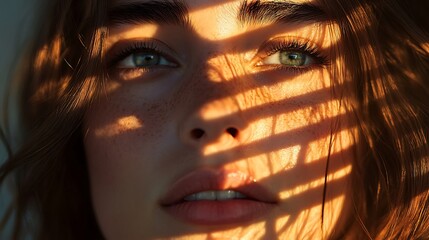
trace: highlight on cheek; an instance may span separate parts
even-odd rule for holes
[[[330,91],[330,81],[326,77],[329,75],[313,73],[315,74],[307,74],[308,80],[303,85],[302,78],[297,77],[293,79],[287,80],[281,79],[277,82],[272,84],[271,86],[263,82],[263,79],[257,79],[265,85],[262,87],[253,87],[251,82],[256,80],[245,79],[247,78],[238,79],[236,84],[232,84],[231,86],[235,86],[237,84],[243,84],[250,90],[245,90],[236,94],[227,96],[215,100],[209,105],[221,105],[227,102],[235,102],[237,103],[233,109],[236,111],[245,112],[249,110],[260,108],[262,109],[268,106],[284,105],[287,111],[285,99],[288,99],[288,102],[293,102],[293,99],[299,99],[300,95],[305,97],[308,94],[314,94],[314,103],[322,102],[321,106],[328,110],[327,107],[334,111],[332,104],[338,105],[334,100],[328,103],[324,103],[327,96],[326,93]],[[228,111],[212,111],[208,114],[202,115],[202,119],[208,121],[216,121],[234,113],[230,109],[232,108],[227,108]],[[248,81],[248,82],[243,83],[240,81]],[[286,80],[286,84],[282,82]],[[302,110],[301,112],[310,110]],[[277,78],[281,78],[278,75]]]
[[[328,156],[329,153],[334,154],[339,153],[345,149],[351,149],[356,143],[357,127],[347,126],[343,126],[342,127],[346,129],[341,130],[340,128],[333,137],[329,135],[323,138],[308,142],[307,152],[305,153],[306,157],[306,163],[310,163],[316,160],[320,159],[320,157]],[[325,147],[330,145],[332,139],[332,144],[331,148]]]
[[[293,145],[295,146],[280,149],[280,150],[274,152],[270,152],[268,156],[268,159],[278,159],[278,161],[272,161],[267,165],[271,167],[270,168],[271,174],[276,174],[280,172],[289,170],[296,166],[298,158],[299,158],[299,154],[301,151],[301,145]],[[264,176],[261,177],[263,178],[268,177],[268,175]]]
[[[317,179],[295,187],[292,189],[285,190],[279,193],[279,198],[285,200],[306,192],[311,192],[312,189],[323,187],[325,183],[325,178],[324,176]],[[342,179],[349,175],[352,169],[351,163],[347,165],[347,166],[329,174],[327,177],[327,182],[333,182],[333,181]],[[319,192],[321,192],[320,189]]]
[[[117,135],[126,133],[127,132],[139,129],[143,127],[143,125],[140,120],[136,116],[132,115],[128,116],[119,118],[115,123],[108,124],[94,129],[95,136],[99,138],[113,137]]]
[[[118,75],[119,79],[126,81],[134,80],[143,77],[147,72],[147,70],[142,68],[138,69],[135,69],[131,71],[127,70],[123,70],[118,72],[117,77]]]
[[[326,162],[329,156],[331,157],[331,170],[327,179],[329,182],[344,178],[351,172],[352,165],[348,162],[353,158],[352,150],[356,143],[352,140],[357,129],[356,127],[342,130],[334,134],[331,152],[325,146],[329,146],[330,136],[317,139],[308,139],[299,144],[287,148],[284,143],[279,149],[270,150],[270,148],[263,149],[259,149],[262,153],[257,154],[251,147],[249,150],[242,149],[242,156],[238,155],[233,156],[238,159],[233,161],[231,164],[237,166],[241,169],[249,169],[256,181],[272,181],[276,182],[276,175],[282,175],[286,172],[291,171],[296,172],[298,168],[301,175],[295,176],[290,174],[290,180],[285,176],[280,197],[284,199],[317,187],[323,186],[325,178],[323,174]],[[292,179],[295,177],[302,177],[302,179],[313,179],[311,181],[303,182],[294,187],[295,183],[298,179]],[[213,152],[205,158],[209,159],[223,153],[220,152]],[[310,178],[305,175],[312,175]],[[221,151],[224,149],[217,149]],[[274,178],[274,180],[269,179]]]
[[[289,239],[290,236],[297,236],[297,239],[320,239],[320,235],[317,234],[321,226],[320,221],[320,217],[322,214],[322,210],[321,206],[316,206],[306,209],[303,211],[296,215],[287,215],[276,219],[274,226],[275,226],[276,234],[277,239]],[[324,217],[323,232],[328,232],[334,230],[332,229],[338,221],[337,216],[333,216],[329,215],[329,216]],[[326,202],[326,206],[336,206],[331,209],[338,209],[344,206],[346,199],[344,195],[342,195]],[[306,223],[304,224],[299,224],[295,225],[290,222],[295,222]]]
[[[338,100],[333,100],[325,103],[316,104],[306,103],[307,107],[297,107],[293,101],[291,105],[284,104],[283,112],[279,113],[275,113],[275,116],[270,116],[267,111],[265,115],[263,110],[260,111],[258,118],[254,117],[254,114],[250,114],[247,117],[250,125],[255,126],[271,126],[272,130],[268,133],[265,129],[253,128],[254,134],[253,132],[252,139],[247,143],[255,143],[269,137],[274,137],[294,131],[299,132],[305,132],[309,130],[316,133],[318,132],[324,136],[329,136],[329,130],[335,118],[343,116],[344,118],[346,114],[345,109],[340,107],[340,104]],[[227,145],[222,149],[216,148],[217,144],[213,143],[206,146],[203,151],[205,156],[209,155],[217,151],[223,150],[223,151],[234,148],[234,145]],[[208,118],[213,117],[208,114],[202,115]],[[268,107],[273,103],[266,103],[266,107]],[[212,114],[216,114],[216,111],[208,111]],[[246,117],[246,113],[244,110],[238,110],[244,113]],[[321,128],[326,130],[322,132],[320,130]],[[300,138],[305,137],[305,135],[301,135]],[[310,138],[314,136],[307,136]],[[223,115],[226,112],[222,112]]]
[[[315,128],[318,126],[328,126],[327,124],[335,118],[340,116],[346,114],[345,109],[341,108],[338,100],[333,100],[322,103],[311,105],[311,102],[302,104],[311,106],[304,106],[295,110],[290,111],[285,113],[281,113],[276,115],[276,121],[277,125],[274,125],[274,133],[279,134],[292,131],[301,128]],[[285,111],[289,110],[285,106]]]

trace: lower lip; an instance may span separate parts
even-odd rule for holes
[[[221,225],[241,223],[248,222],[259,218],[273,208],[274,208],[275,204],[251,200],[239,199],[241,200],[211,201],[207,200],[182,202],[164,207],[167,212],[177,218],[194,224],[203,225]]]

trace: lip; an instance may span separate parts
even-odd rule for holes
[[[276,206],[278,200],[276,196],[265,188],[252,179],[249,175],[238,171],[229,171],[222,169],[198,169],[187,174],[175,182],[161,199],[160,204],[167,213],[183,221],[200,225],[223,225],[228,224],[241,223],[253,220],[267,213]],[[194,193],[206,191],[215,191],[218,190],[233,190],[245,194],[250,199],[240,199],[217,201],[204,200],[196,201],[184,201],[183,198]]]

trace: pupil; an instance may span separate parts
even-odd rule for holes
[[[141,53],[139,54],[135,54],[133,59],[136,66],[141,67],[147,66],[151,66],[159,64],[159,56],[155,54],[145,53]]]
[[[303,66],[305,63],[306,58],[305,54],[304,54],[297,52],[289,52],[285,51],[280,54],[280,62],[285,65],[294,66]]]
[[[296,54],[293,54],[289,55],[289,57],[290,60],[294,60],[298,59],[298,55]]]

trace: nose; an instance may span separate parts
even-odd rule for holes
[[[215,144],[220,148],[224,148],[228,146],[234,146],[246,140],[248,136],[247,124],[236,99],[227,98],[220,100],[215,100],[196,107],[194,111],[186,117],[181,129],[181,138],[186,144],[196,146],[202,146],[210,144]]]

